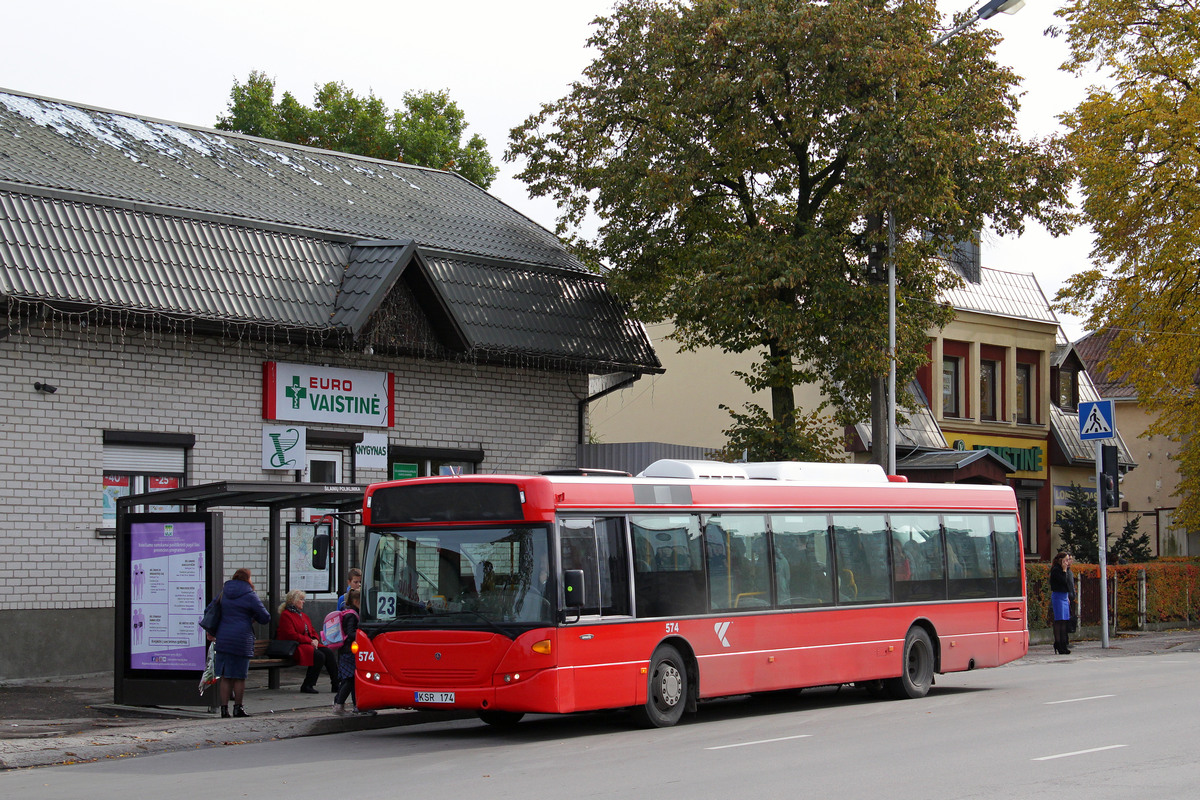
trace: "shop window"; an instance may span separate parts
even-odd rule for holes
[[[961,394],[960,390],[962,359],[954,356],[943,357],[942,386],[943,401],[942,406],[944,417],[962,417]]]
[[[999,363],[991,360],[980,360],[980,419],[985,420],[996,420],[998,416],[999,399],[999,383],[998,379]]]

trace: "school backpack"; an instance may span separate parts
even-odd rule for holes
[[[342,618],[347,613],[352,613],[348,610],[333,610],[326,615],[319,633],[320,642],[324,647],[339,648],[344,644],[344,634],[342,626]]]

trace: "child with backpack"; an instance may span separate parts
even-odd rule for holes
[[[333,705],[333,713],[340,716],[348,713],[345,705],[348,697],[354,701],[355,681],[355,658],[350,646],[355,640],[358,628],[360,601],[360,589],[349,589],[345,596],[345,610],[332,612],[327,616],[322,629],[322,636],[331,646],[336,646],[336,642],[332,641],[336,636],[331,624],[335,614],[340,614],[340,624],[337,629],[341,636],[341,646],[338,652],[338,667],[339,687]]]

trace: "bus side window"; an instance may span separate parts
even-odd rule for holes
[[[666,514],[630,516],[629,521],[635,554],[642,551],[635,560],[635,577],[636,617],[647,617],[701,614],[706,611],[704,562],[701,558],[701,530],[698,517],[694,515]]]
[[[871,603],[891,601],[891,572],[889,567],[888,532],[886,518],[881,514],[834,514],[834,542],[838,572],[838,599],[844,603]]]
[[[992,541],[991,516],[981,514],[943,515],[949,578],[949,599],[961,599],[991,597],[996,596],[996,577]]]
[[[930,601],[944,600],[946,596],[944,561],[939,516],[931,514],[893,514],[890,519],[892,532],[894,589],[896,602]]]
[[[560,522],[560,539],[561,543],[560,564],[562,570],[582,570],[585,583],[585,604],[580,610],[581,614],[607,616],[631,614],[628,581],[628,559],[625,543],[623,518],[609,518],[563,518]]]
[[[997,567],[997,594],[1001,597],[1020,597],[1023,592],[1020,579],[1021,553],[1016,517],[1012,515],[994,515],[993,522]]]
[[[772,515],[771,522],[776,559],[776,604],[781,607],[796,607],[829,605],[833,603],[832,576],[829,571],[828,518],[823,514]],[[786,566],[786,581],[783,572]]]
[[[716,610],[751,610],[770,606],[770,575],[765,518],[759,515],[724,514],[710,517],[705,527],[705,543],[708,550],[708,559],[711,609]]]

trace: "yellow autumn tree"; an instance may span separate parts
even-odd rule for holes
[[[1200,438],[1190,437],[1200,426],[1200,88],[1200,11],[1196,0],[1071,0],[1058,12],[1065,22],[1072,57],[1063,69],[1101,76],[1104,87],[1092,87],[1083,103],[1062,118],[1069,129],[1068,144],[1076,162],[1083,195],[1082,214],[1095,231],[1091,268],[1073,277],[1057,297],[1061,309],[1085,316],[1091,330],[1113,328],[1117,333],[1109,366],[1137,389],[1140,404],[1158,418],[1148,433],[1164,435],[1179,443],[1180,503],[1176,521],[1193,530],[1200,527]]]

